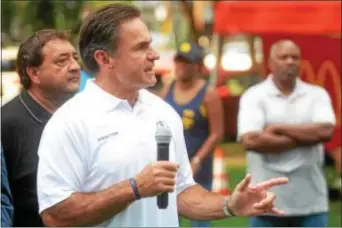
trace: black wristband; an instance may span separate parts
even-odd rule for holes
[[[132,188],[134,192],[135,199],[137,200],[141,199],[141,196],[138,189],[136,182],[134,178],[130,178],[129,181]]]

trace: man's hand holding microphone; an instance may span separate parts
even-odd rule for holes
[[[173,192],[176,182],[176,176],[179,165],[171,162],[169,162],[169,145],[171,140],[172,134],[170,129],[163,121],[158,121],[156,125],[156,130],[155,137],[157,144],[157,159],[158,161],[148,165],[134,178],[136,179],[130,179],[131,185],[134,191],[136,198],[157,196],[157,204],[160,209],[165,209],[168,205],[168,193]]]
[[[168,161],[159,161],[152,163],[145,167],[136,177],[136,181],[141,197],[148,197],[157,196],[165,192],[173,192],[175,186],[176,176],[179,165]]]

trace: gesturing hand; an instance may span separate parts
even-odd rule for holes
[[[274,193],[267,191],[272,187],[289,183],[288,182],[288,178],[283,177],[277,178],[273,178],[261,183],[254,186],[249,186],[251,181],[251,175],[246,175],[246,177],[239,183],[230,197],[228,202],[228,206],[233,213],[238,216],[250,216],[261,215],[267,213],[278,215],[283,215],[284,212],[274,207],[274,201],[276,197]]]

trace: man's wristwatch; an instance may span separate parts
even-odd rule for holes
[[[228,205],[229,198],[228,196],[224,198],[223,207],[223,211],[224,213],[227,217],[231,217],[236,216],[230,209]]]

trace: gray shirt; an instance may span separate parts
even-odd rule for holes
[[[278,154],[264,154],[251,151],[247,151],[247,165],[248,172],[252,174],[252,183],[264,181],[270,178],[284,176],[289,177],[289,184],[279,187],[275,187],[270,190],[277,194],[275,206],[285,211],[287,215],[305,215],[320,212],[324,212],[328,211],[328,203],[327,188],[323,169],[324,151],[322,143],[310,146],[300,147]],[[328,122],[334,124],[336,122],[329,95],[323,88],[309,84],[297,79],[295,90],[288,96],[284,96],[273,83],[271,74],[266,80],[248,89],[241,98],[240,102],[238,118],[238,139],[246,133],[253,131],[262,131],[268,124],[283,123],[294,124]]]

